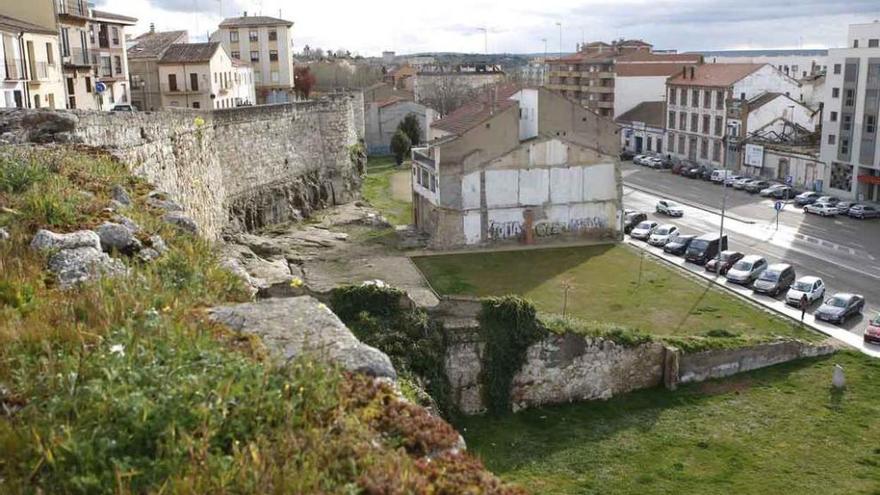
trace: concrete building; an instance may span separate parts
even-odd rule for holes
[[[524,86],[536,87],[545,85],[546,81],[546,75],[549,69],[548,68],[547,59],[543,57],[537,57],[527,61],[529,62],[518,69],[518,73],[519,83]]]
[[[91,16],[86,2],[82,0],[56,0],[55,5],[59,26],[62,68],[66,92],[66,108],[75,109],[99,109],[99,102],[97,94],[94,90],[95,72],[90,51],[89,25]]]
[[[211,37],[211,41],[220,42],[231,58],[248,62],[253,67],[258,103],[279,103],[293,101],[294,74],[293,55],[293,41],[292,34],[293,22],[282,19],[264,16],[248,16],[246,12],[241,17],[227,18],[220,23],[219,28]]]
[[[162,109],[162,88],[159,73],[158,62],[170,46],[177,44],[184,44],[188,42],[188,35],[186,31],[179,31],[157,32],[151,28],[149,32],[142,34],[135,38],[128,50],[131,84],[131,99],[133,106],[142,111],[152,111]]]
[[[775,93],[788,96],[796,100],[800,100],[800,86],[796,81],[767,64],[705,64],[698,66],[684,68],[681,73],[667,80],[667,114],[666,118],[667,138],[667,152],[675,157],[708,166],[721,167],[726,163],[733,169],[741,160],[739,146],[747,134],[749,109],[745,104],[766,93]],[[727,137],[729,146],[724,145]]]
[[[215,42],[206,43],[176,44],[169,47],[158,62],[158,66],[163,108],[225,109],[243,105],[242,101],[236,101],[237,94],[254,94],[253,89],[236,87],[241,86],[253,86],[252,77],[238,78],[240,66],[236,66],[219,43]]]
[[[2,15],[0,15],[0,58],[2,58],[2,77],[0,77],[0,90],[2,94],[0,98],[0,108],[22,108],[29,107],[29,98],[27,94],[27,67],[25,55],[19,36],[26,31],[33,31],[49,33],[49,30],[37,25]]]
[[[784,74],[799,80],[809,76],[825,73],[828,63],[828,49],[800,49],[788,50],[782,49],[780,50],[751,50],[711,51],[699,52],[704,58],[706,63],[736,63],[769,64],[780,70]]]
[[[436,119],[436,112],[425,106],[410,100],[394,97],[381,101],[374,101],[366,103],[365,128],[365,142],[369,155],[385,155],[390,154],[390,142],[400,123],[407,115],[415,115],[422,130],[421,142],[424,143],[427,139],[427,133],[428,125]],[[414,143],[415,147],[421,143]]]
[[[780,182],[790,182],[796,188],[802,190],[820,190],[826,173],[826,166],[819,157],[819,145],[804,145],[780,143],[762,143],[756,142],[745,145],[751,149],[746,154],[756,161],[760,160],[761,166],[756,169],[752,166],[749,170],[751,174]]]
[[[97,102],[97,109],[110,110],[117,104],[128,104],[131,100],[130,95],[129,72],[126,45],[125,28],[135,24],[137,19],[117,14],[92,9],[88,24],[89,34],[89,53],[96,72],[97,80],[101,85],[96,84]],[[68,89],[74,84],[75,95],[81,87],[87,90],[85,81],[78,82],[80,72],[66,73]],[[89,102],[88,94],[83,94],[83,102]],[[103,85],[104,90],[100,91]]]
[[[501,86],[431,124],[428,147],[413,149],[413,201],[415,225],[431,235],[431,244],[436,247],[471,246],[505,241],[530,243],[569,238],[619,238],[622,208],[622,183],[616,155],[619,144],[615,123],[599,116],[557,93],[542,88],[530,89]]]
[[[53,0],[4,1],[0,18],[8,38],[4,40],[4,48],[9,50],[15,42],[18,46],[18,51],[11,50],[5,57],[13,62],[18,54],[21,58],[21,74],[17,74],[18,68],[7,68],[7,74],[23,77],[12,81],[19,82],[23,80],[23,85],[5,83],[4,87],[23,87],[23,105],[28,108],[64,108],[65,89],[62,76],[59,45],[59,30]],[[12,102],[16,102],[15,89],[10,89]]]
[[[696,54],[653,53],[653,46],[640,40],[623,40],[612,43],[594,42],[582,45],[576,54],[548,61],[549,67],[547,87],[562,93],[603,116],[610,117],[618,116],[644,101],[662,101],[665,94],[665,80],[684,66],[701,63],[702,57]],[[618,73],[627,79],[618,80]],[[623,87],[617,89],[619,82]],[[617,104],[618,97],[622,103]]]
[[[825,185],[829,192],[857,200],[880,201],[880,141],[877,137],[880,114],[880,21],[866,24],[856,24],[849,26],[847,48],[829,50],[829,69],[826,74],[825,105],[823,116],[821,147],[821,159],[828,165]]]
[[[644,153],[660,155],[666,152],[664,145],[666,129],[664,123],[666,103],[662,101],[641,102],[636,106],[615,119],[621,129],[620,136],[621,149],[640,154]]]

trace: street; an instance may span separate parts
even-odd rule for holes
[[[838,292],[852,292],[866,297],[866,310],[861,317],[850,319],[840,327],[860,336],[869,319],[880,311],[880,240],[880,220],[861,221],[844,217],[828,218],[806,215],[792,204],[786,204],[780,215],[778,231],[773,200],[730,188],[727,195],[728,215],[723,222],[730,249],[766,257],[770,263],[785,262],[792,264],[798,276],[815,275],[825,280],[828,295]],[[625,162],[622,167],[624,178],[624,207],[648,213],[650,218],[659,222],[677,224],[685,234],[699,234],[719,231],[722,187],[703,180],[680,177],[669,172],[644,168]],[[686,214],[681,218],[672,218],[654,213],[656,203],[661,197],[681,202]],[[751,296],[755,301],[781,308],[784,304],[764,296]]]

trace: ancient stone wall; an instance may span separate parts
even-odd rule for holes
[[[0,111],[0,143],[65,143],[106,151],[179,202],[198,223],[201,231],[208,238],[217,238],[223,230],[253,229],[307,215],[314,209],[351,200],[359,195],[362,170],[356,160],[352,160],[352,149],[362,135],[362,95],[341,94],[314,101],[210,111],[182,110],[155,112],[100,112],[9,109]]]

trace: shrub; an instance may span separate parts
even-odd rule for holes
[[[23,193],[35,184],[44,181],[49,175],[49,171],[45,165],[34,159],[29,159],[18,156],[4,155],[0,157],[0,192],[15,194]]]
[[[412,146],[418,145],[421,141],[422,130],[416,115],[411,113],[404,117],[398,125],[398,130],[406,134],[410,141]]]
[[[397,166],[401,165],[411,149],[412,143],[409,137],[403,131],[398,129],[392,137],[390,144],[390,149],[395,159]]]

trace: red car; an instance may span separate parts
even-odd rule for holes
[[[736,251],[727,251],[722,251],[720,254],[720,263],[718,256],[707,261],[704,267],[706,271],[719,273],[721,275],[725,275],[729,269],[741,259],[745,256],[743,253]]]
[[[864,333],[864,340],[866,343],[871,342],[876,343],[880,343],[880,313],[874,319],[870,321]]]

